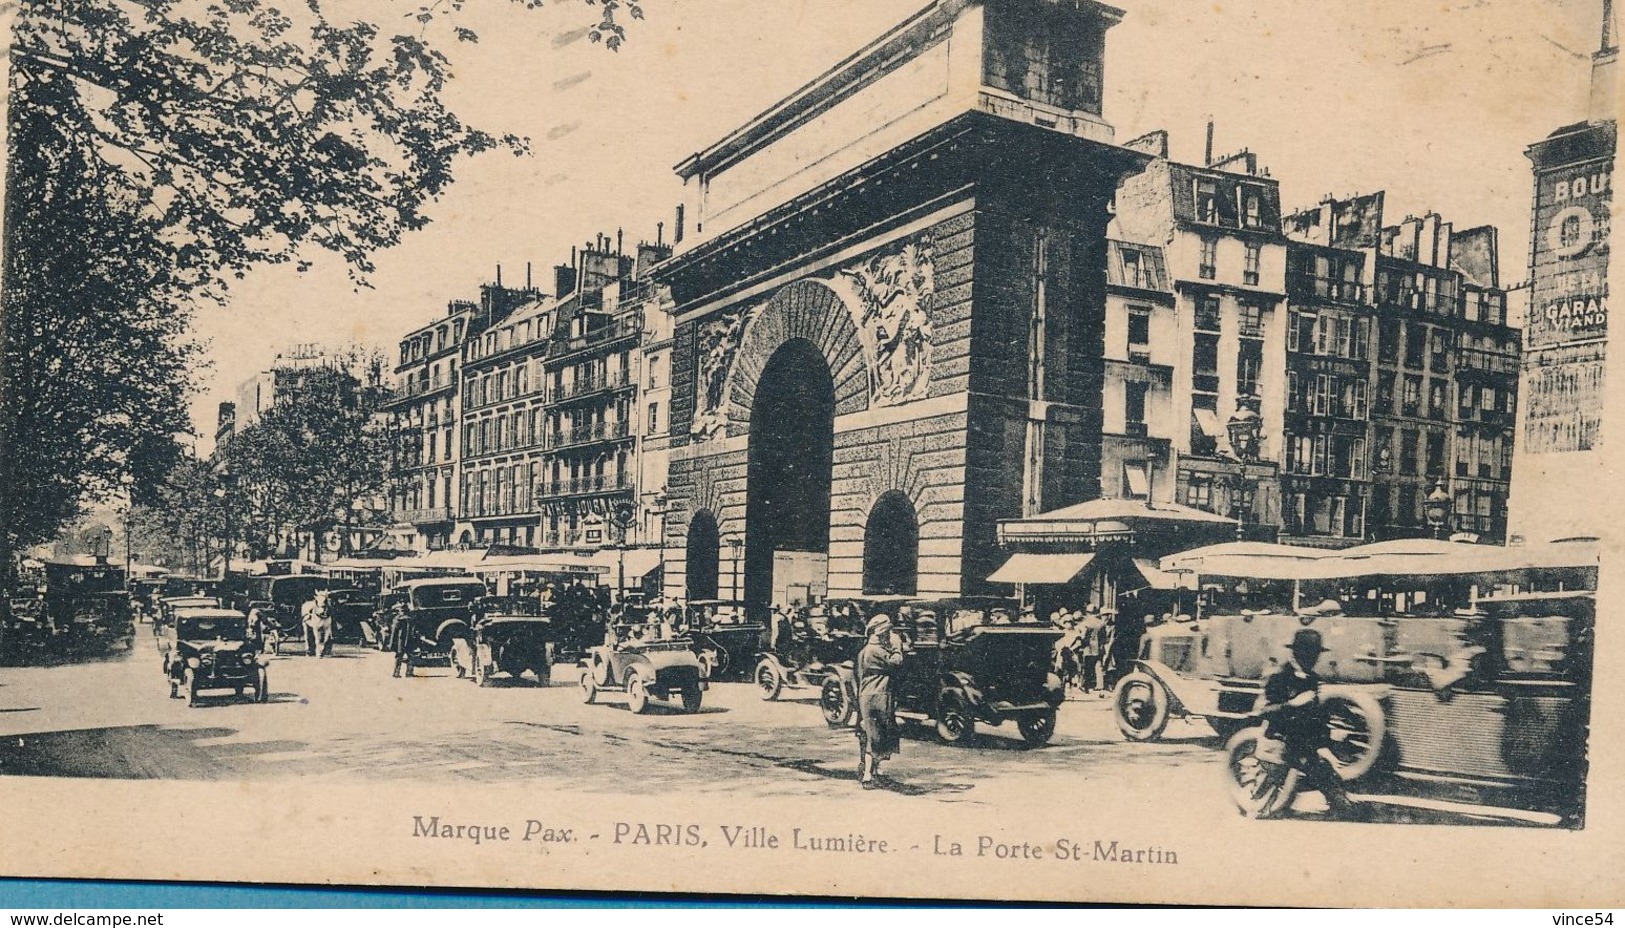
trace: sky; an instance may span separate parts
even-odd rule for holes
[[[451,48],[456,75],[447,99],[468,124],[531,138],[532,155],[488,154],[461,162],[457,182],[428,212],[434,223],[378,257],[370,289],[356,289],[338,258],[316,252],[314,269],[301,275],[288,266],[262,269],[238,284],[227,307],[200,306],[196,328],[212,362],[192,409],[197,433],[212,437],[218,402],[233,399],[237,385],[297,343],[342,344],[352,339],[391,350],[400,336],[442,314],[449,300],[474,298],[501,265],[505,284],[521,284],[530,261],[539,287],[550,289],[552,264],[568,261],[570,247],[624,228],[627,244],[653,239],[662,220],[669,238],[681,187],[671,167],[773,104],[923,5],[926,0],[643,0],[647,19],[630,23],[627,46],[613,53],[584,39],[596,9],[575,0],[555,0],[538,12],[504,0],[470,0],[465,15],[481,42]],[[1500,227],[1503,285],[1526,277],[1531,182],[1525,146],[1584,116],[1591,53],[1598,44],[1602,0],[1225,0],[1116,0],[1126,16],[1107,36],[1105,115],[1123,142],[1156,128],[1170,131],[1174,160],[1201,160],[1206,122],[1214,119],[1219,154],[1249,148],[1281,183],[1284,208],[1310,207],[1324,197],[1387,190],[1388,222],[1434,210],[1461,228],[1491,223]],[[390,0],[341,0],[359,16],[390,25],[401,8]]]

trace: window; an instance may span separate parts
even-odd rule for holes
[[[1418,369],[1424,366],[1424,355],[1426,344],[1426,327],[1420,323],[1410,322],[1405,324],[1405,333],[1406,349],[1405,366]]]
[[[1208,475],[1192,474],[1189,478],[1187,484],[1186,504],[1193,507],[1206,510],[1212,505],[1212,477]]]
[[[1262,198],[1259,193],[1253,190],[1243,187],[1241,191],[1243,224],[1247,228],[1252,229],[1259,228],[1262,223]]]
[[[1344,317],[1338,317],[1335,322],[1336,351],[1339,357],[1353,358],[1354,334],[1354,320]]]
[[[1419,434],[1414,430],[1403,430],[1400,435],[1400,473],[1404,475],[1413,476],[1418,474],[1418,460]]]
[[[1355,360],[1367,360],[1369,352],[1370,320],[1365,318],[1353,319],[1353,337],[1352,350],[1349,357]]]
[[[1294,311],[1291,316],[1291,321],[1288,332],[1288,350],[1296,352],[1313,353],[1315,349],[1315,334],[1317,326],[1317,318],[1314,314]]]
[[[1426,438],[1426,476],[1438,476],[1443,474],[1444,468],[1444,460],[1445,436],[1438,432],[1429,432]]]
[[[1382,319],[1379,326],[1379,362],[1398,365],[1400,358],[1401,324],[1398,320],[1390,319]]]
[[[1244,338],[1263,339],[1263,310],[1260,306],[1248,305],[1241,305],[1240,313],[1239,335]]]
[[[1142,255],[1139,251],[1131,248],[1124,247],[1120,249],[1124,284],[1131,287],[1142,288],[1146,286]]]
[[[1125,383],[1124,388],[1124,408],[1125,430],[1130,435],[1143,436],[1147,434],[1146,417],[1146,399],[1149,385],[1142,383]]]
[[[1219,221],[1218,198],[1218,189],[1217,182],[1211,179],[1197,178],[1194,183],[1194,192],[1197,221],[1216,225]]]
[[[658,354],[652,354],[648,356],[647,364],[648,370],[648,386],[651,390],[660,387],[660,362],[661,356]]]
[[[1195,315],[1195,327],[1199,330],[1211,332],[1218,332],[1220,328],[1220,299],[1216,296],[1203,296],[1197,304]]]
[[[1193,352],[1193,386],[1196,391],[1216,394],[1218,387],[1218,371],[1219,339],[1217,335],[1203,334],[1199,333],[1195,337]]]
[[[1236,385],[1237,395],[1248,396],[1257,396],[1259,391],[1259,380],[1262,363],[1262,341],[1248,339],[1241,341],[1238,347]]]
[[[1307,474],[1311,465],[1313,453],[1313,440],[1307,436],[1288,436],[1286,444],[1287,459],[1286,466],[1289,472],[1301,474]]]
[[[1331,414],[1332,376],[1322,374],[1315,377],[1315,389],[1312,399],[1310,412],[1317,416],[1326,416]]]
[[[1418,376],[1407,375],[1403,376],[1403,390],[1401,411],[1403,415],[1412,416],[1418,415],[1421,401],[1421,394],[1422,378]]]
[[[1365,421],[1368,417],[1367,392],[1367,383],[1363,380],[1354,380],[1352,384],[1352,403],[1349,411],[1352,418]]]
[[[1145,499],[1149,497],[1150,484],[1146,466],[1144,462],[1125,462],[1124,469],[1125,484],[1128,496],[1135,499]]]
[[[1132,355],[1137,349],[1143,352],[1148,350],[1150,341],[1151,311],[1149,307],[1141,306],[1129,306],[1128,310],[1127,325],[1129,350]]]
[[[1244,276],[1244,284],[1252,286],[1259,285],[1261,278],[1261,247],[1258,243],[1248,242],[1246,246]]]
[[[1446,418],[1447,414],[1448,392],[1448,382],[1440,379],[1431,379],[1429,385],[1429,415],[1434,418]]]
[[[1304,405],[1299,375],[1297,371],[1293,370],[1287,372],[1287,394],[1286,405],[1288,411],[1296,412],[1301,410]]]
[[[656,435],[659,431],[659,403],[650,403],[648,406],[648,432]]]
[[[1199,276],[1203,279],[1216,279],[1217,250],[1218,242],[1216,238],[1210,237],[1204,237],[1201,241],[1199,268]],[[1207,221],[1217,221],[1215,220],[1203,220]]]

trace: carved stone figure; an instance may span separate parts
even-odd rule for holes
[[[690,431],[692,435],[702,440],[720,436],[725,431],[727,419],[724,409],[727,381],[734,357],[741,343],[750,312],[740,310],[709,321],[701,329],[699,335],[699,370],[697,404]]]
[[[898,251],[873,256],[855,267],[840,271],[840,277],[849,287],[854,300],[853,313],[871,373],[871,402],[882,407],[921,398],[929,387],[933,331],[930,313],[935,294],[934,266],[930,239],[907,243]]]

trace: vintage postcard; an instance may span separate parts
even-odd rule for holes
[[[19,0],[4,11],[9,30],[0,399],[0,873],[9,876],[857,897],[1337,906],[1618,905],[1625,895],[1619,539],[1625,372],[1607,348],[1619,23],[1610,0],[1302,3],[1289,0],[242,0]]]

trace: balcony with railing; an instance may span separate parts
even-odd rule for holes
[[[620,372],[602,377],[595,377],[580,378],[558,390],[550,391],[545,399],[547,403],[561,403],[603,392],[628,388],[637,385],[630,371]]]
[[[548,450],[557,450],[603,442],[621,441],[631,437],[630,423],[626,421],[602,423],[557,431],[549,434],[543,446]]]
[[[1517,355],[1488,351],[1481,349],[1461,347],[1456,349],[1456,361],[1458,370],[1468,370],[1494,374],[1515,375],[1519,373],[1519,359]]]
[[[394,512],[398,521],[414,524],[426,524],[453,521],[453,513],[449,507],[431,507],[427,508],[399,509]]]
[[[571,338],[561,346],[558,353],[547,358],[544,363],[551,365],[567,357],[590,349],[599,348],[622,340],[635,338],[641,335],[644,327],[642,313],[629,313],[617,316],[598,326],[590,328],[584,333]]]
[[[536,487],[542,498],[556,498],[627,492],[633,489],[633,479],[630,474],[584,477],[541,483]]]

